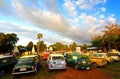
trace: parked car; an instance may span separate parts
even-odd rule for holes
[[[108,53],[109,56],[115,61],[120,61],[120,57],[119,57],[118,53]]]
[[[17,62],[16,58],[12,55],[8,55],[10,56],[0,56],[0,76],[2,76],[6,73],[4,72],[7,71],[12,70],[14,66]]]
[[[43,60],[47,60],[47,59],[49,55],[49,53],[44,53],[43,56]]]
[[[49,69],[49,70],[60,69],[65,69],[65,71],[67,67],[66,66],[66,62],[64,56],[60,54],[50,54],[47,60],[47,65]]]
[[[30,73],[34,72],[32,73],[37,73],[39,68],[40,68],[41,64],[41,62],[39,56],[40,55],[29,55],[27,56],[23,56],[19,58],[17,63],[13,69],[13,73],[12,74],[14,75],[19,74]]]
[[[106,53],[95,53],[93,54],[94,58],[103,58],[109,63],[113,62],[113,59]]]
[[[72,66],[76,69],[83,69],[90,70],[91,69],[91,65],[89,57],[85,55],[75,54],[69,54],[67,58],[66,59],[67,65]]]
[[[95,54],[93,54],[90,56],[90,60],[91,62],[93,67],[104,66],[108,63],[107,62],[105,58],[99,57]]]

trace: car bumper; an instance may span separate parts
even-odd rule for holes
[[[90,68],[93,66],[91,65],[78,65],[78,68],[81,69],[85,69],[89,67]]]
[[[17,72],[11,73],[14,75],[21,74],[32,73],[36,71],[27,71],[25,72]]]
[[[50,70],[54,70],[61,69],[67,69],[67,67],[49,67]]]

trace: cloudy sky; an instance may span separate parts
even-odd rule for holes
[[[31,40],[35,45],[37,41],[37,35],[38,33],[42,33],[43,34],[43,38],[41,40],[45,41],[45,43],[49,45],[54,43],[57,42],[61,42],[65,44],[69,44],[73,42],[73,41],[79,44],[88,43],[90,43],[91,38],[93,35],[101,33],[100,31],[103,29],[106,24],[111,23],[119,22],[120,18],[120,10],[119,6],[120,0],[0,0],[0,32],[9,33],[15,33],[18,35],[19,39],[17,45],[27,45]]]

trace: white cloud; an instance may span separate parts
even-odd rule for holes
[[[60,14],[63,12],[60,12],[56,3],[57,2],[56,0],[54,4],[53,2],[54,0],[45,0],[45,1],[43,0],[44,4],[43,2],[42,6],[45,6],[45,8],[39,8],[41,5],[39,6],[35,4],[35,1],[31,0],[29,0],[34,2],[32,3],[28,4],[32,6],[28,6],[24,4],[23,4],[25,0],[12,0],[12,6],[9,8],[13,10],[13,11],[10,16],[14,18],[22,20],[28,23],[33,25],[33,26],[36,26],[36,30],[35,27],[33,27],[31,30],[28,25],[28,27],[22,26],[17,24],[5,23],[0,26],[1,29],[0,30],[5,31],[9,30],[11,32],[17,32],[18,35],[22,37],[28,37],[27,41],[28,40],[33,39],[34,42],[37,39],[36,36],[39,32],[43,34],[43,38],[41,39],[50,44],[54,43],[58,41],[65,43],[70,43],[74,41],[78,43],[89,43],[92,35],[96,34],[94,33],[99,33],[100,30],[106,22],[104,19],[107,17],[99,12],[102,11],[105,12],[107,10],[103,7],[100,9],[99,7],[99,11],[97,11],[97,15],[84,13],[80,11],[78,11],[82,9],[85,10],[89,10],[88,12],[96,6],[96,5],[101,4],[106,2],[106,0],[65,0],[65,2],[62,7],[64,7],[66,12],[67,10],[68,12],[67,16],[68,15],[72,15],[71,16],[70,18],[66,17],[66,19],[63,14]],[[106,18],[113,22],[115,20],[114,15],[112,15]],[[73,26],[71,26],[72,24],[73,22]],[[1,27],[5,27],[4,29]],[[80,23],[82,24],[77,24]],[[79,6],[79,9],[78,8]],[[18,28],[15,28],[16,27]]]
[[[63,3],[63,7],[69,11],[72,16],[76,17],[77,15],[75,3],[74,5],[71,1],[72,0],[66,0],[64,4]]]
[[[99,8],[103,11],[101,12],[105,12],[106,10],[106,8],[104,7]]]
[[[89,10],[94,9],[92,8],[98,4],[103,3],[105,3],[105,0],[77,0],[76,2],[76,6],[77,5],[81,8],[79,9]]]
[[[99,17],[99,18],[103,19],[105,17],[104,14],[100,14]]]

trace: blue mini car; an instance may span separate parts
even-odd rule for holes
[[[66,62],[64,56],[60,54],[50,54],[47,60],[47,63],[49,70],[60,69],[65,69],[65,71],[67,67],[66,66]]]

